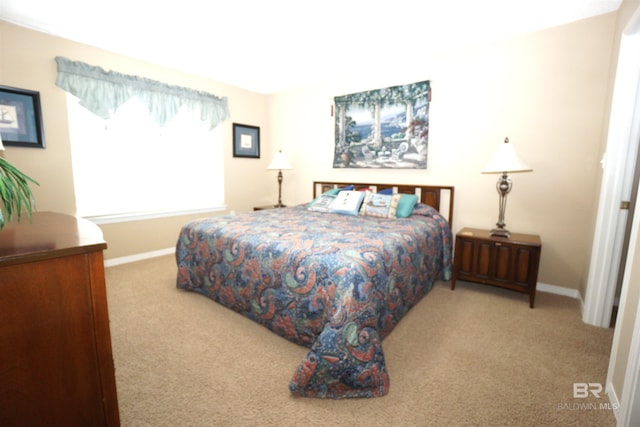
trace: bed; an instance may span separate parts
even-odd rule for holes
[[[199,293],[259,323],[290,341],[309,348],[309,352],[296,369],[289,384],[290,392],[297,396],[327,398],[378,397],[388,393],[390,384],[382,346],[382,342],[406,313],[425,296],[437,280],[449,280],[451,275],[453,195],[454,187],[328,182],[313,182],[313,200],[297,206],[206,218],[186,223],[180,232],[176,246],[177,288]],[[343,197],[346,192],[364,198],[358,210],[352,213],[323,211],[321,200],[329,196]],[[379,200],[396,201],[396,212],[381,218]],[[402,203],[408,199],[416,200],[409,211]]]

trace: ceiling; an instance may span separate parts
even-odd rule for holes
[[[151,0],[0,0],[0,19],[36,30],[209,78],[260,93],[269,94],[304,85],[371,72],[383,72],[399,67],[417,67],[433,53],[470,46],[560,25],[617,10],[623,0],[395,0],[388,2],[366,0],[325,0],[321,3],[296,0],[208,0],[181,0],[174,2]]]

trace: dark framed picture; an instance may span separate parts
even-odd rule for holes
[[[45,144],[42,120],[40,97],[39,92],[35,91],[4,86],[0,86],[0,134],[3,145],[27,147],[44,148]]]
[[[233,123],[233,156],[237,157],[260,158],[260,128],[255,126]]]

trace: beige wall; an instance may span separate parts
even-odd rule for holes
[[[277,140],[291,157],[296,169],[285,174],[284,198],[289,202],[302,202],[307,200],[313,179],[353,180],[454,185],[456,189],[454,228],[471,227],[491,228],[498,219],[498,198],[495,188],[496,175],[484,175],[480,173],[495,147],[508,136],[520,155],[534,169],[533,173],[513,174],[514,186],[507,202],[506,226],[513,231],[541,234],[543,245],[539,282],[578,290],[586,278],[584,271],[589,259],[596,198],[593,191],[597,181],[609,78],[609,68],[616,18],[616,14],[609,14],[460,52],[433,55],[419,66],[412,66],[411,61],[399,62],[397,74],[382,77],[364,67],[357,79],[336,81],[272,95],[270,105],[272,140]],[[432,81],[432,95],[428,167],[426,171],[392,170],[332,169],[333,119],[330,115],[332,96],[428,79]]]
[[[40,92],[42,106],[46,146],[44,150],[16,147],[6,147],[6,158],[40,183],[34,190],[38,210],[76,214],[66,105],[66,93],[55,85],[56,71],[55,56],[63,56],[127,74],[138,75],[172,84],[193,88],[228,97],[231,118],[222,124],[224,128],[225,176],[226,201],[229,208],[237,211],[250,210],[256,201],[267,201],[265,193],[270,192],[273,201],[277,200],[274,175],[273,182],[266,182],[266,168],[271,157],[271,147],[268,130],[267,97],[261,95],[188,74],[154,65],[0,21],[0,85],[36,90]],[[105,252],[105,258],[114,258],[173,247],[181,225],[196,215],[100,226],[110,249]],[[263,133],[261,148],[262,154],[260,160],[233,158],[231,136],[233,122],[243,123],[260,126]],[[196,54],[215,54],[208,52]]]
[[[208,91],[229,98],[232,118],[224,123],[225,177],[228,208],[240,211],[275,200],[277,196],[275,173],[265,170],[272,152],[283,148],[295,169],[284,173],[283,201],[289,204],[307,201],[311,196],[311,182],[316,179],[342,179],[455,185],[456,193],[454,229],[466,226],[491,228],[497,219],[497,194],[494,187],[497,176],[479,174],[495,146],[508,136],[522,157],[533,167],[534,173],[514,174],[514,187],[507,206],[506,221],[510,230],[540,234],[544,242],[539,281],[578,290],[584,281],[596,203],[592,189],[596,184],[616,14],[610,14],[464,51],[429,56],[417,67],[408,60],[398,65],[397,74],[381,76],[365,68],[358,77],[265,96],[1,22],[0,84],[41,91],[47,148],[43,150],[8,147],[6,156],[42,184],[36,191],[38,209],[74,213],[75,208],[66,112],[65,93],[54,85],[56,73],[54,57],[60,55],[123,72]],[[433,89],[428,170],[415,171],[341,170],[332,169],[333,119],[330,115],[332,96],[427,79],[431,80]],[[107,259],[172,247],[180,225],[192,217],[181,217],[102,226],[109,245]],[[233,159],[231,150],[231,122],[248,123],[262,127],[262,159]]]

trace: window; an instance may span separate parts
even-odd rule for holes
[[[220,125],[213,130],[192,113],[183,107],[175,117],[161,127],[151,117],[147,108],[134,98],[121,105],[109,120],[101,118],[82,107],[74,96],[68,95],[68,112],[77,214],[100,223],[202,211],[224,209],[224,184],[222,130]]]
[[[218,126],[229,117],[228,99],[202,91],[171,85],[139,76],[129,75],[58,56],[56,60],[58,71],[56,85],[68,93],[68,112],[77,214],[100,223],[223,209],[224,198],[222,132]]]

